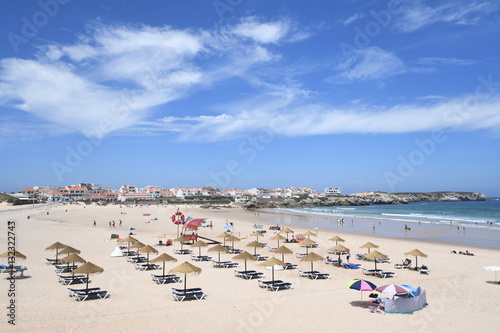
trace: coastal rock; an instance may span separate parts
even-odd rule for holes
[[[412,193],[363,192],[361,192],[350,195],[344,195],[315,198],[306,197],[300,198],[285,198],[271,199],[255,198],[243,205],[244,209],[273,208],[287,208],[300,207],[323,206],[362,206],[376,204],[406,204],[410,202],[433,201],[485,201],[490,199],[485,194],[474,192],[455,192],[448,191],[444,192]]]

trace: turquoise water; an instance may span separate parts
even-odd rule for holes
[[[287,211],[310,215],[329,217],[337,217],[344,218],[347,223],[350,219],[362,217],[406,222],[412,222],[450,224],[472,227],[477,227],[500,228],[500,200],[495,198],[489,201],[438,202],[417,202],[399,205],[344,206],[316,207],[310,207],[287,209],[282,209]]]

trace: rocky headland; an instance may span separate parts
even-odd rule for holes
[[[356,206],[378,204],[405,204],[410,202],[429,201],[485,201],[490,199],[482,193],[472,192],[448,192],[406,193],[367,192],[361,192],[349,195],[343,195],[312,198],[311,197],[270,199],[260,198],[255,198],[243,205],[244,209],[275,208],[307,207],[316,206]]]

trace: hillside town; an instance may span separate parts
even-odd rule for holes
[[[252,188],[243,190],[237,189],[229,189],[223,190],[213,187],[205,187],[197,188],[181,187],[165,188],[157,186],[146,186],[142,188],[132,185],[123,185],[119,188],[115,189],[91,183],[79,183],[81,184],[61,187],[43,186],[38,186],[23,188],[18,193],[10,194],[16,197],[20,202],[54,202],[77,201],[83,200],[94,202],[117,202],[121,203],[132,202],[138,202],[160,200],[210,200],[214,199],[223,200],[229,200],[236,203],[245,203],[255,198],[270,199],[307,197],[314,198],[341,194],[341,188],[326,188],[324,192],[319,192],[311,187],[294,187],[270,189],[268,188]]]

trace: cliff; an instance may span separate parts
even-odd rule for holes
[[[470,192],[440,192],[418,193],[396,193],[374,192],[361,192],[350,195],[332,196],[317,198],[311,198],[307,197],[303,198],[267,199],[256,198],[244,204],[243,207],[247,209],[270,208],[288,208],[299,207],[322,206],[353,206],[379,204],[405,204],[410,202],[427,201],[485,201],[490,199],[482,193]]]

